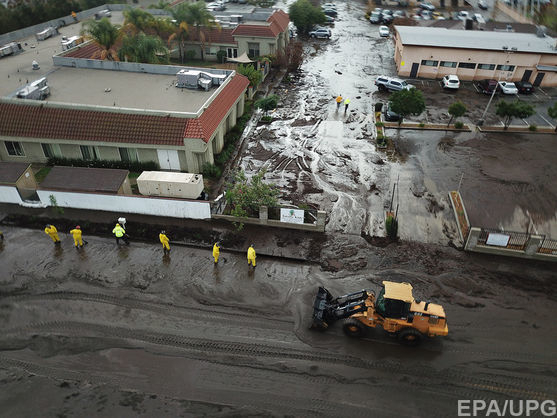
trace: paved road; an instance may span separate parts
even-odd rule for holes
[[[83,252],[75,250],[67,236],[57,249],[41,231],[7,227],[5,242],[0,245],[2,276],[0,283],[0,377],[2,384],[0,407],[3,416],[75,416],[86,410],[88,416],[313,416],[456,416],[458,399],[556,399],[555,327],[556,291],[550,267],[525,265],[508,259],[468,256],[451,249],[405,244],[384,249],[369,247],[360,239],[346,237],[328,240],[323,256],[348,257],[358,254],[367,267],[327,274],[318,267],[261,258],[254,274],[248,273],[244,256],[223,252],[222,265],[214,269],[209,251],[174,246],[170,258],[163,258],[159,246],[139,242],[117,250],[113,241],[91,236]],[[325,284],[334,294],[375,287],[384,279],[412,282],[416,298],[443,303],[449,318],[450,335],[446,339],[429,341],[415,349],[403,347],[377,329],[362,340],[347,339],[337,325],[324,334],[308,330],[313,295],[318,284]]]

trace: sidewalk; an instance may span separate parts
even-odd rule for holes
[[[39,230],[38,233],[42,233],[47,222],[55,225],[60,233],[65,234],[77,224],[81,226],[84,236],[93,235],[113,238],[112,230],[118,218],[123,216],[127,219],[126,229],[131,241],[144,241],[159,245],[158,235],[161,229],[165,229],[173,245],[180,245],[211,249],[215,242],[220,241],[224,250],[241,253],[246,252],[250,244],[254,245],[258,255],[305,262],[320,262],[321,249],[327,239],[325,234],[319,233],[250,225],[246,224],[241,231],[236,231],[232,224],[224,221],[212,220],[205,221],[108,212],[68,209],[64,209],[63,214],[56,213],[53,208],[35,209],[0,203],[0,225],[7,225]]]

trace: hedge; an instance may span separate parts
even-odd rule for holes
[[[151,171],[159,170],[159,166],[155,161],[141,162],[122,161],[112,160],[91,160],[75,159],[58,157],[48,158],[47,166],[62,166],[85,167],[97,168],[120,169],[125,169],[132,172]]]

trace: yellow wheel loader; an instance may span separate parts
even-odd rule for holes
[[[445,336],[449,333],[445,313],[442,306],[432,303],[414,300],[412,293],[412,286],[407,283],[399,283],[387,281],[383,281],[383,286],[376,299],[373,292],[365,290],[334,298],[328,290],[323,287],[319,288],[314,304],[313,321],[311,328],[325,331],[332,323],[343,318],[343,330],[349,337],[363,337],[369,329],[380,326],[391,335],[395,335],[402,344],[413,346],[418,345],[424,337]]]

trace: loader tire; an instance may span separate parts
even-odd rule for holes
[[[420,344],[422,339],[422,334],[417,330],[413,328],[406,328],[401,330],[398,335],[398,339],[400,343],[409,346],[416,346]]]
[[[346,335],[350,337],[359,338],[363,337],[366,333],[367,330],[364,324],[359,321],[355,319],[349,319],[345,320],[343,324],[343,330]]]

